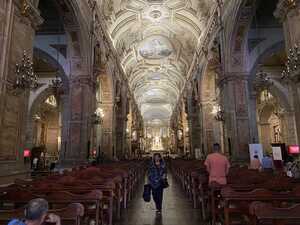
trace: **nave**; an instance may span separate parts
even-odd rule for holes
[[[149,203],[145,203],[142,198],[142,186],[140,186],[137,192],[137,195],[134,200],[130,203],[129,207],[123,214],[120,221],[115,224],[118,225],[183,225],[187,224],[192,225],[202,225],[206,224],[202,221],[201,216],[199,209],[193,209],[192,202],[188,200],[183,191],[180,185],[174,178],[173,174],[169,172],[168,176],[170,187],[164,190],[164,196],[162,216],[156,215],[154,202]]]

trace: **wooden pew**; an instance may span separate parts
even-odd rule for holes
[[[28,203],[32,199],[41,197],[47,200],[49,204],[50,209],[62,208],[72,203],[81,203],[84,207],[86,209],[85,216],[87,220],[94,220],[97,225],[103,224],[104,221],[100,221],[103,219],[102,210],[102,192],[95,190],[87,193],[81,194],[73,194],[69,192],[64,191],[46,192],[39,192],[38,194],[34,194],[27,190],[23,190],[13,190],[9,191],[1,196],[0,202],[2,203],[2,209],[14,209],[22,207]]]
[[[111,225],[112,223],[114,208],[116,208],[116,214],[118,218],[120,218],[121,212],[121,206],[127,209],[127,203],[133,194],[138,181],[143,179],[146,170],[145,161],[130,161],[128,162],[121,162],[108,164],[95,167],[95,166],[90,167],[86,166],[82,167],[77,167],[71,170],[66,171],[62,174],[54,173],[46,177],[40,177],[34,180],[16,180],[16,185],[8,187],[15,190],[22,189],[26,189],[33,193],[41,195],[46,195],[55,192],[68,192],[74,195],[78,195],[95,190],[101,191],[103,194],[102,200],[104,213],[108,218],[108,224]],[[0,196],[5,193],[5,189],[0,190]]]
[[[300,224],[300,204],[296,204],[289,207],[281,208],[275,207],[270,204],[265,203],[261,202],[253,202],[250,206],[250,213],[253,217],[251,221],[252,221],[252,225],[271,225],[269,224],[276,225],[296,225]]]
[[[52,210],[49,210],[49,213],[53,213],[59,216],[60,216],[62,225],[82,225],[82,218],[84,215],[84,206],[78,203],[73,203],[64,208]],[[6,210],[0,210],[0,224],[8,224],[9,221],[15,218],[23,218],[24,216],[24,208],[18,208],[20,209]]]
[[[243,215],[249,215],[249,207],[252,202],[259,201],[271,203],[275,206],[279,206],[283,202],[296,202],[294,203],[300,202],[300,195],[293,191],[283,192],[276,192],[265,189],[256,189],[252,191],[248,192],[242,191],[236,191],[229,187],[224,187],[221,192],[221,195],[224,201],[224,209],[225,225],[229,225],[232,224],[232,215],[236,214]]]

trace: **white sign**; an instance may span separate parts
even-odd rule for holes
[[[263,148],[261,144],[249,144],[249,147],[250,159],[253,160],[255,155],[257,155],[260,161],[262,161],[263,155]]]
[[[279,146],[275,147],[272,147],[273,156],[273,160],[283,161],[281,160],[283,160],[282,155],[281,147],[277,147]]]
[[[201,149],[199,148],[195,148],[195,155],[196,159],[201,159],[202,154],[201,153]]]

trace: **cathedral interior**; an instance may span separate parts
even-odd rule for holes
[[[56,169],[75,168],[92,163],[122,165],[131,162],[138,168],[144,159],[157,152],[168,158],[173,158],[171,183],[175,186],[176,180],[184,177],[178,168],[188,162],[201,162],[213,149],[214,143],[219,143],[223,154],[227,156],[232,165],[246,165],[250,160],[253,145],[264,154],[272,153],[274,147],[288,148],[292,146],[299,154],[300,125],[300,1],[296,0],[0,0],[0,184],[12,183],[16,179],[28,178],[34,168],[46,172],[52,164]],[[178,187],[169,190],[165,201],[176,204],[171,221],[132,222],[124,223],[130,225],[154,224],[177,225],[186,223],[193,213],[191,224],[202,224],[206,214],[187,205],[188,198]],[[139,202],[133,202],[134,207],[128,210],[130,215],[140,211]],[[192,185],[184,189],[193,196]],[[176,217],[176,210],[182,212],[183,217]],[[141,213],[139,218],[148,218],[148,214]],[[298,161],[298,154],[293,154],[294,160]],[[40,162],[34,167],[34,158]],[[190,211],[186,213],[184,207],[190,207]],[[174,199],[173,195],[179,195],[179,200]],[[225,220],[226,225],[232,224]]]

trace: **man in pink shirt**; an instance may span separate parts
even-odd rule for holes
[[[230,164],[226,156],[223,155],[220,150],[221,150],[220,145],[217,143],[213,145],[213,153],[209,154],[206,159],[204,163],[209,174],[209,185],[213,182],[215,182],[222,185],[226,185],[227,183],[226,177],[229,171],[230,165]]]

